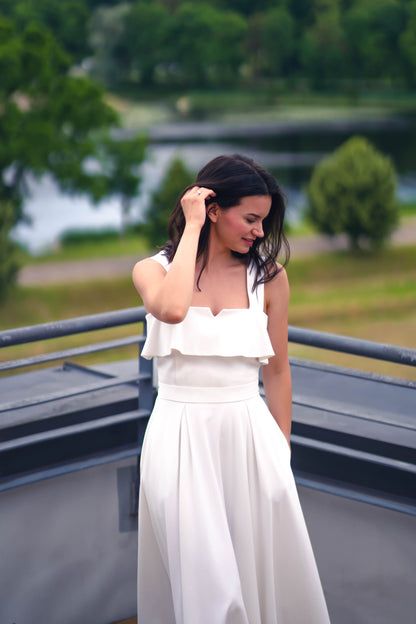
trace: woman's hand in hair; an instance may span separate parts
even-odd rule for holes
[[[181,200],[181,204],[185,218],[186,225],[194,225],[201,229],[205,223],[206,217],[206,205],[205,200],[210,197],[214,197],[216,193],[212,190],[204,187],[194,186],[186,191]]]

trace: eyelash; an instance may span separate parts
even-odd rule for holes
[[[255,220],[253,219],[247,219],[249,218],[246,219],[249,224],[251,224],[255,223]]]

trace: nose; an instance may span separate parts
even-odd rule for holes
[[[256,237],[260,238],[264,237],[264,233],[263,228],[261,223],[256,223],[253,229],[253,233]]]

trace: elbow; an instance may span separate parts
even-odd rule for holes
[[[180,323],[185,319],[186,315],[186,313],[182,313],[178,312],[178,313],[174,312],[170,312],[165,319],[165,322],[169,324],[176,324]]]
[[[175,307],[170,306],[165,310],[161,310],[161,312],[156,315],[159,320],[168,324],[177,324],[182,322],[185,318],[189,309],[184,309],[180,307],[175,308]]]

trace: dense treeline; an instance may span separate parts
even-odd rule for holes
[[[0,0],[0,14],[11,19],[22,29],[30,22],[39,23],[51,30],[60,43],[76,62],[88,59],[85,65],[95,77],[112,86],[129,83],[150,87],[159,85],[193,87],[250,84],[280,80],[284,85],[300,79],[312,88],[341,87],[349,88],[353,84],[379,84],[413,88],[416,84],[416,0],[209,0],[142,0],[119,2],[111,0],[18,0],[12,4],[9,0]]]

